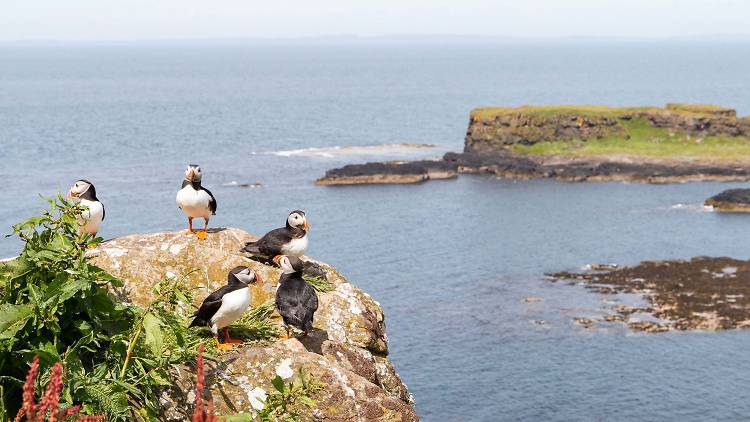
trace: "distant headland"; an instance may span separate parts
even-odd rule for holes
[[[750,181],[750,117],[738,117],[735,110],[714,105],[692,104],[668,104],[664,107],[538,106],[477,108],[471,112],[463,153],[450,152],[437,160],[357,164],[331,170],[315,182],[322,185],[385,183],[413,183],[433,179],[454,177],[460,173],[487,173],[516,179],[550,178],[568,181],[594,181],[621,180],[654,183],[665,183],[708,180],[725,181]]]

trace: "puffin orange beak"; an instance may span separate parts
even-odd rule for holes
[[[72,199],[77,196],[71,189],[67,194],[66,199]]]
[[[282,256],[283,255],[277,255],[272,258],[273,262],[275,262],[278,266],[279,264],[279,262]]]
[[[310,229],[310,225],[306,219],[303,226],[303,227],[305,231],[308,231]]]
[[[254,283],[263,283],[263,280],[259,273],[256,271],[254,271],[255,279],[254,278]]]

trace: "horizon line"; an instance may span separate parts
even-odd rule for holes
[[[131,38],[71,39],[55,39],[45,38],[0,40],[0,44],[114,44],[137,43],[182,43],[187,42],[206,43],[229,42],[267,43],[333,41],[367,42],[380,41],[487,41],[507,43],[565,42],[574,41],[605,42],[678,42],[723,41],[750,41],[750,34],[734,33],[723,34],[719,33],[699,34],[656,36],[608,36],[590,35],[546,36],[534,37],[524,36],[465,34],[382,34],[378,35],[344,34],[281,37],[277,36],[219,37],[203,37],[199,38],[183,37]]]

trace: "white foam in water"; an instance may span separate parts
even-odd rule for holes
[[[396,143],[398,144],[389,144],[362,146],[338,146],[314,148],[306,148],[287,150],[260,152],[253,152],[252,155],[273,155],[285,157],[300,156],[322,157],[329,158],[338,155],[342,155],[349,154],[353,155],[360,154],[380,154],[395,153],[405,151],[411,151],[417,149],[433,148],[437,145],[429,144]]]
[[[670,208],[674,210],[683,210],[697,212],[711,212],[714,210],[713,206],[707,206],[703,204],[685,204],[679,203],[671,206]]]

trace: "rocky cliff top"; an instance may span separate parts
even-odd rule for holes
[[[323,419],[334,421],[396,420],[407,421],[417,420],[410,395],[387,357],[388,345],[382,308],[374,299],[349,282],[330,265],[315,261],[325,273],[325,278],[331,287],[330,291],[318,292],[319,308],[315,315],[314,332],[301,342],[297,339],[281,340],[262,345],[245,344],[222,356],[208,372],[209,387],[219,414],[255,411],[251,403],[259,391],[272,391],[271,381],[279,364],[283,362],[295,371],[302,368],[325,386],[315,398],[317,405],[307,420]],[[280,273],[279,268],[249,259],[239,252],[244,243],[258,238],[237,228],[210,229],[206,240],[200,240],[184,231],[133,235],[109,240],[89,252],[93,262],[124,281],[124,287],[115,292],[124,300],[143,306],[150,302],[152,289],[157,282],[167,277],[183,277],[187,287],[195,289],[196,307],[212,291],[224,285],[228,271],[239,265],[249,266],[261,275],[263,282],[253,285],[253,306],[258,306],[273,300]],[[161,398],[167,420],[184,420],[189,411],[194,378],[191,368],[187,367],[176,378],[175,387]],[[278,317],[273,320],[280,326],[282,321]]]
[[[465,140],[465,152],[483,152],[494,151],[516,145],[532,145],[543,142],[565,141],[609,138],[625,140],[633,138],[659,136],[658,130],[674,131],[695,136],[708,136],[745,137],[750,136],[750,117],[738,118],[735,110],[714,105],[698,104],[681,104],[673,103],[663,108],[651,107],[560,106],[487,107],[474,109],[470,115],[470,121]],[[645,132],[642,125],[633,125],[628,122],[642,122],[654,130]]]

